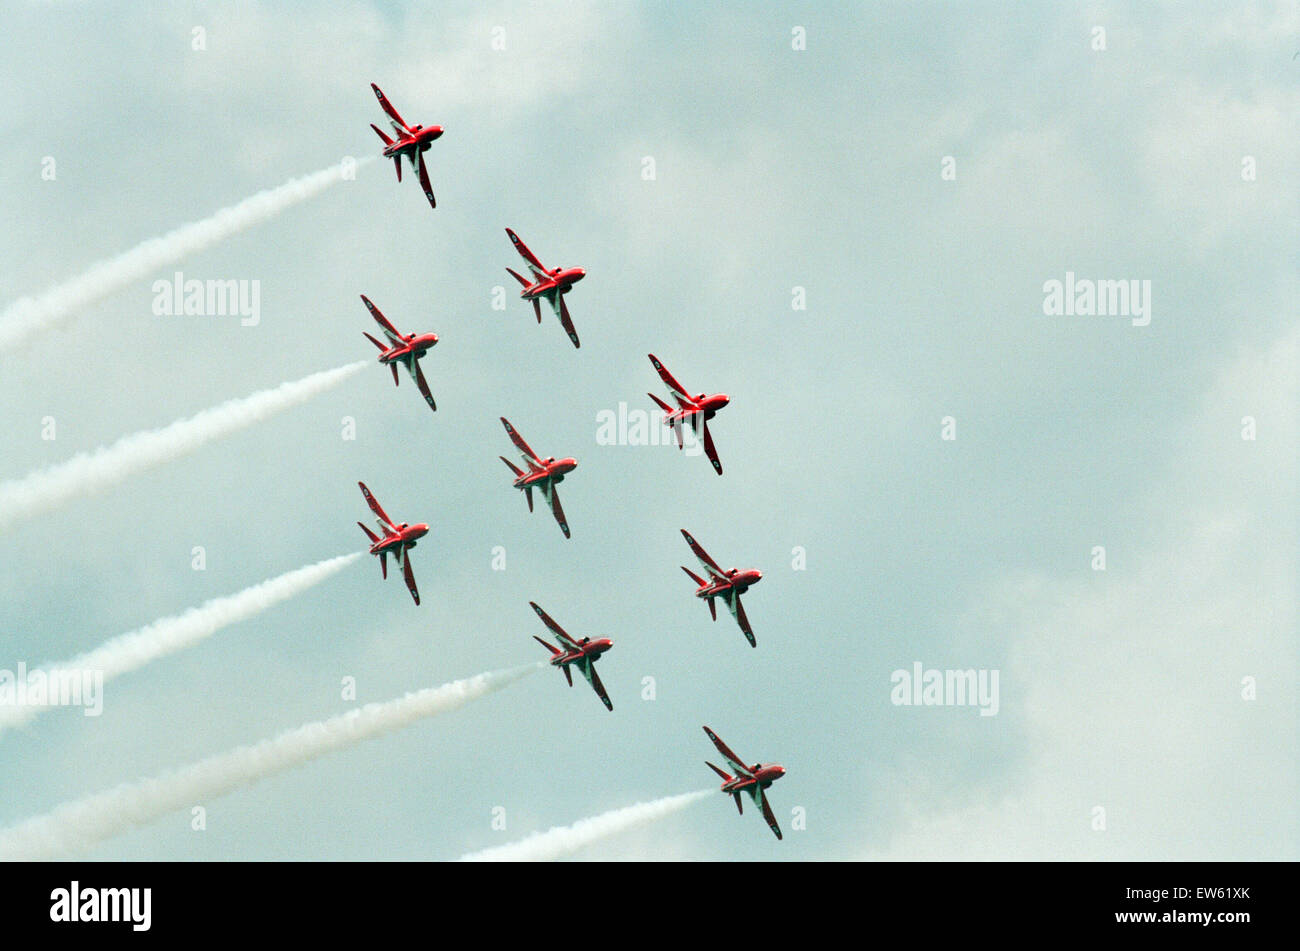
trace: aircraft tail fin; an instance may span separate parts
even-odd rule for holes
[[[517,467],[503,456],[498,456],[516,476],[522,476],[523,474],[522,470]]]
[[[666,413],[670,413],[674,411],[664,402],[652,393],[646,394]]]
[[[528,287],[531,283],[516,271],[508,267],[507,270],[523,287]]]
[[[707,765],[726,782],[731,780],[733,777],[722,769],[710,762],[706,761],[706,765]]]
[[[388,348],[382,343],[370,334],[363,331],[363,335],[382,351],[386,351]]]
[[[379,538],[374,533],[361,522],[356,522],[372,543],[378,542]]]
[[[553,655],[557,655],[561,653],[560,650],[541,638],[534,635],[534,639],[536,640],[550,651]]]
[[[391,145],[393,141],[389,136],[372,123],[371,122],[371,127],[386,145]]]
[[[704,579],[694,573],[684,566],[681,566],[683,571],[694,581],[695,581],[698,586],[703,587],[705,583]]]

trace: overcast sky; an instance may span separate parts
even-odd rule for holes
[[[403,330],[440,334],[424,364],[437,414],[378,365],[303,406],[0,536],[0,669],[68,658],[124,631],[363,544],[361,478],[395,518],[431,524],[413,559],[423,605],[368,559],[301,596],[107,686],[101,718],[59,709],[0,739],[0,824],[347,709],[340,682],[355,677],[360,703],[542,657],[532,599],[572,633],[614,639],[599,667],[615,711],[549,669],[473,704],[210,802],[203,833],[180,811],[92,849],[102,859],[447,859],[634,802],[715,785],[706,723],[748,760],[783,762],[789,773],[769,791],[784,842],[721,796],[577,854],[586,859],[1297,858],[1296,456],[1298,11],[1295,4],[755,4],[23,3],[11,4],[0,41],[0,306],[283,180],[378,151],[376,81],[408,120],[447,128],[427,156],[438,209],[384,165],[111,296],[23,347],[0,353],[0,482],[250,392],[372,356],[364,292]],[[652,351],[691,389],[731,395],[712,427],[726,473],[668,446],[598,445],[599,412],[653,409]],[[503,268],[519,266],[504,227],[513,227],[547,265],[587,268],[568,301],[583,347],[574,350],[549,312],[539,327]],[[999,712],[892,704],[892,673],[913,666],[999,671]],[[765,578],[744,597],[758,647],[692,597],[685,527],[726,567],[761,567]],[[258,280],[262,320],[153,314],[154,279]],[[578,458],[561,491],[573,539],[511,489],[504,414],[541,454]],[[1076,279],[1150,281],[1150,318],[1045,315],[1045,283]]]

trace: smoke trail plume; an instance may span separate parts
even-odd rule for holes
[[[368,704],[327,720],[307,724],[251,746],[239,747],[155,777],[127,784],[62,805],[45,814],[0,830],[0,860],[37,860],[79,850],[184,807],[211,800],[246,785],[381,734],[405,727],[421,719],[455,710],[544,667],[544,660],[534,664],[493,672],[410,693],[388,702]]]
[[[308,175],[292,179],[277,187],[262,191],[205,219],[182,226],[160,237],[152,238],[117,256],[94,264],[87,270],[38,296],[21,298],[0,312],[0,350],[16,345],[74,312],[79,311],[131,283],[154,274],[161,268],[274,216],[284,209],[315,196],[337,182],[344,180],[345,165],[341,163]],[[356,160],[353,168],[373,159],[373,155]]]
[[[464,855],[459,861],[546,861],[574,852],[605,837],[649,823],[703,799],[711,794],[713,790],[702,790],[633,805],[615,810],[562,827],[554,827],[545,832],[536,833],[519,841]]]
[[[80,678],[84,672],[95,672],[105,681],[134,670],[158,658],[191,646],[222,629],[253,616],[324,581],[365,554],[358,552],[333,558],[288,572],[233,594],[212,599],[179,615],[164,618],[137,630],[117,636],[95,649],[63,663],[48,665],[40,669],[46,683],[58,683],[67,678]],[[49,707],[38,705],[15,705],[0,705],[0,732],[29,721]]]
[[[89,495],[109,488],[127,477],[189,453],[211,441],[244,428],[301,403],[341,383],[370,365],[369,361],[360,361],[229,401],[159,429],[144,431],[123,437],[110,446],[78,454],[67,461],[39,470],[19,479],[0,484],[0,533],[24,518],[37,516],[72,498]]]

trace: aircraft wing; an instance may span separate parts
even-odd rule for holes
[[[716,580],[725,581],[726,577],[725,573],[716,562],[712,559],[686,530],[682,529],[681,532],[696,557],[706,572],[714,576]]]
[[[571,537],[570,529],[559,499],[557,490],[548,481],[547,485],[550,491],[548,493],[554,516],[561,529],[566,539]]]
[[[703,726],[704,730],[714,744],[718,751],[722,755],[737,774],[752,779],[753,773],[709,727]]]
[[[517,251],[530,267],[537,271],[541,272],[541,276],[548,276],[545,268],[537,258],[519,238],[515,232],[511,229],[507,227],[506,231]]]
[[[685,389],[662,364],[653,354],[649,354],[649,358],[665,385],[675,392],[691,400],[690,394]]]
[[[579,645],[542,609],[534,602],[529,601],[530,605],[542,621],[561,642],[564,647],[573,650],[580,650]]]
[[[401,558],[404,578],[407,586],[417,606],[421,603],[415,580],[413,574],[413,570],[409,558],[409,554],[405,557]]]
[[[505,418],[501,417],[500,419],[514,444],[531,466],[535,463],[540,464],[540,458],[529,446]]]
[[[612,711],[612,704],[602,683],[596,671],[594,663],[590,659],[586,659],[580,665],[580,670],[608,710]]]
[[[426,379],[423,374],[418,361],[415,357],[411,357],[407,363],[408,369],[418,388],[423,397],[432,410],[436,411],[436,405],[430,390]]]
[[[375,83],[371,82],[372,89],[376,95],[381,107],[389,117],[397,123],[408,133],[411,129]]]
[[[781,840],[783,837],[764,791],[760,789],[758,794],[762,812],[765,820],[777,838]]]
[[[358,484],[371,510],[391,528],[394,524],[384,511],[378,502],[363,482],[359,482]]]
[[[566,538],[571,538],[571,532],[558,497],[558,493],[552,482],[548,479],[537,484],[547,502],[551,507],[555,518]]]
[[[400,346],[406,342],[393,325],[365,295],[360,295],[363,302],[374,319],[391,343]]]
[[[562,293],[557,292],[552,297],[552,304],[563,327],[575,348],[580,348],[579,339],[569,313]]]
[[[724,599],[737,622],[752,647],[756,647],[756,641],[743,607],[739,595],[732,593],[730,597],[724,595]]]
[[[436,201],[431,186],[426,164],[422,152],[418,157],[418,175],[421,186],[431,206],[436,208]]]
[[[723,470],[707,422],[703,423],[704,446],[705,452],[717,474],[721,475]]]

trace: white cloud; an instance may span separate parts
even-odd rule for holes
[[[1011,578],[972,613],[1014,627],[1005,681],[1023,686],[1023,723],[1033,753],[1014,791],[999,800],[980,792],[980,801],[940,812],[913,805],[905,829],[864,856],[873,859],[1295,859],[1297,845],[1292,817],[1296,784],[1295,607],[1296,366],[1300,364],[1300,333],[1294,328],[1265,352],[1237,357],[1210,389],[1178,461],[1150,485],[1152,530],[1168,540],[1141,552],[1110,551],[1108,571],[1052,578],[1034,574]],[[916,802],[916,777],[900,773],[891,779],[898,796]],[[1250,414],[1262,421],[1258,441],[1241,440],[1239,417]],[[1242,677],[1258,680],[1258,700],[1241,699]],[[1105,808],[1107,831],[1091,831],[1091,809]]]

